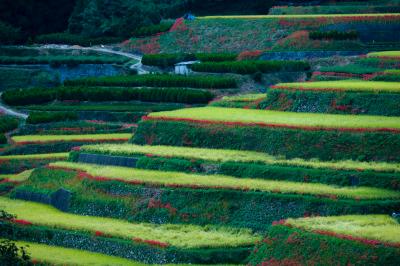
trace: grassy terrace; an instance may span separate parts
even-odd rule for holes
[[[33,169],[24,171],[23,172],[18,174],[0,175],[0,180],[2,179],[6,179],[13,182],[22,182],[28,179],[33,171]]]
[[[69,154],[70,153],[51,153],[47,154],[38,154],[18,155],[14,155],[0,156],[0,162],[4,160],[32,160],[51,159],[67,159]]]
[[[385,51],[381,52],[376,52],[368,53],[367,56],[369,57],[373,57],[394,58],[399,58],[400,60],[400,51]]]
[[[228,122],[235,122],[247,124],[252,124],[254,123],[268,126],[270,125],[286,127],[307,127],[327,129],[337,128],[354,129],[366,128],[371,130],[387,128],[400,130],[400,117],[369,116],[365,115],[361,116],[351,115],[320,114],[312,113],[302,113],[286,112],[263,110],[249,110],[233,108],[203,107],[164,112],[152,113],[148,116],[155,119],[200,121],[221,123]]]
[[[42,262],[51,265],[61,265],[65,266],[70,265],[78,266],[97,265],[105,266],[108,265],[116,265],[139,266],[143,266],[147,264],[145,264],[122,258],[97,253],[74,249],[52,246],[30,242],[16,241],[17,246],[22,247],[27,247],[26,249],[30,255],[32,259],[38,262]]]
[[[291,15],[238,15],[216,16],[207,16],[197,17],[197,19],[267,19],[280,18],[278,19],[285,18],[297,18],[301,19],[306,18],[324,18],[347,17],[373,17],[396,16],[400,16],[398,13],[377,13],[375,14],[313,14]]]
[[[259,100],[263,99],[268,95],[266,94],[259,93],[255,93],[253,94],[246,94],[230,96],[225,96],[221,99],[224,101],[231,102],[250,102]]]
[[[15,136],[11,139],[18,144],[31,143],[37,143],[56,142],[67,141],[65,142],[72,141],[104,141],[123,140],[127,140],[132,137],[132,134],[126,133],[120,133],[116,134],[95,134],[73,135],[35,135]]]
[[[308,230],[319,230],[332,232],[334,233],[347,235],[391,243],[400,243],[400,224],[394,219],[386,215],[352,215],[348,216],[318,217],[309,218],[289,219],[285,223]]]
[[[272,88],[292,89],[296,90],[297,89],[308,90],[329,91],[335,90],[340,91],[365,92],[371,92],[394,93],[400,93],[400,83],[396,82],[365,81],[353,80],[345,80],[341,81],[328,81],[312,82],[290,83],[280,83]]]
[[[259,179],[243,179],[220,175],[198,175],[174,172],[154,171],[111,166],[102,166],[90,164],[66,162],[58,162],[49,164],[50,166],[82,171],[94,177],[100,177],[112,180],[117,180],[127,182],[172,186],[212,188],[216,188],[247,190],[277,193],[294,194],[305,194],[317,196],[332,196],[341,198],[374,199],[391,199],[400,198],[400,192],[366,187],[351,188],[349,187],[338,187],[320,184],[299,183],[295,182],[274,181]]]
[[[42,204],[0,197],[0,208],[14,215],[19,219],[27,220],[35,225],[71,230],[86,231],[94,234],[96,231],[100,231],[107,235],[120,238],[127,239],[140,238],[144,240],[156,240],[179,248],[212,247],[232,247],[252,245],[256,241],[260,239],[260,236],[251,233],[251,230],[243,229],[236,229],[224,227],[216,228],[204,227],[192,225],[174,225],[170,224],[160,225],[140,223],[133,223],[121,220],[108,218],[89,216],[83,216],[61,212],[53,207]]]
[[[279,165],[298,166],[314,168],[325,168],[349,170],[366,170],[392,172],[400,172],[400,163],[375,162],[343,161],[328,162],[315,160],[306,160],[298,158],[294,159],[286,159],[282,157],[274,156],[265,153],[249,151],[214,149],[168,146],[154,146],[146,145],[144,146],[132,144],[99,144],[97,145],[86,145],[81,147],[81,152],[89,152],[113,155],[126,156],[143,155],[150,154],[162,157],[173,157],[189,159],[196,159],[219,162],[259,162],[267,164]]]

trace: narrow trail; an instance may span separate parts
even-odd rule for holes
[[[24,113],[16,111],[12,109],[8,106],[3,103],[1,99],[0,100],[0,112],[1,112],[8,115],[15,116],[20,118],[25,119],[29,116],[28,115]],[[1,96],[2,92],[1,94],[0,92],[0,98]]]

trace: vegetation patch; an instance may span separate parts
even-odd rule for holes
[[[51,162],[63,160],[67,160],[68,156],[68,153],[56,153],[54,154],[38,154],[18,155],[0,156],[0,172],[3,174],[13,174],[20,173],[26,170],[44,166]]]
[[[79,141],[125,141],[131,138],[133,134],[123,133],[118,133],[114,134],[96,134],[74,135],[33,135],[17,136],[13,136],[11,139],[19,145],[37,143],[60,142]]]
[[[400,51],[386,51],[382,52],[375,52],[367,54],[368,57],[376,58],[391,59],[400,59]]]

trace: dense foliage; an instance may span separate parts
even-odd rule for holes
[[[187,61],[199,60],[203,62],[217,62],[232,61],[236,60],[238,54],[232,53],[199,53],[195,54],[185,53],[179,53],[175,54],[146,54],[143,56],[142,63],[145,65],[155,66],[162,67],[168,67],[180,62]]]
[[[16,129],[18,126],[18,120],[10,116],[0,116],[0,133],[5,133],[12,130]]]
[[[100,37],[94,38],[86,37],[81,35],[66,33],[51,33],[49,34],[37,35],[34,39],[35,43],[48,44],[67,44],[72,45],[89,46],[101,44],[117,43],[123,40],[117,37]]]
[[[78,116],[77,113],[73,112],[30,112],[30,113],[26,121],[29,124],[34,124],[47,123],[54,122],[67,121],[71,121],[78,120]]]
[[[349,40],[356,39],[358,38],[358,34],[357,31],[340,32],[338,31],[313,31],[309,33],[309,38],[315,40],[322,40],[326,39],[331,40]]]
[[[130,101],[134,100],[154,102],[166,102],[187,103],[191,104],[196,103],[206,103],[214,97],[210,92],[202,90],[179,88],[111,88],[97,87],[93,88],[81,87],[59,87],[55,89],[36,88],[19,90],[13,90],[7,91],[2,95],[2,99],[8,104],[13,105],[20,105],[41,104],[50,102],[56,100],[63,101],[67,100],[84,101]]]

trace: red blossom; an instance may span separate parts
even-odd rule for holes
[[[27,225],[25,226],[32,225],[32,222],[26,220],[20,219],[12,219],[11,221],[14,223],[22,225]]]

